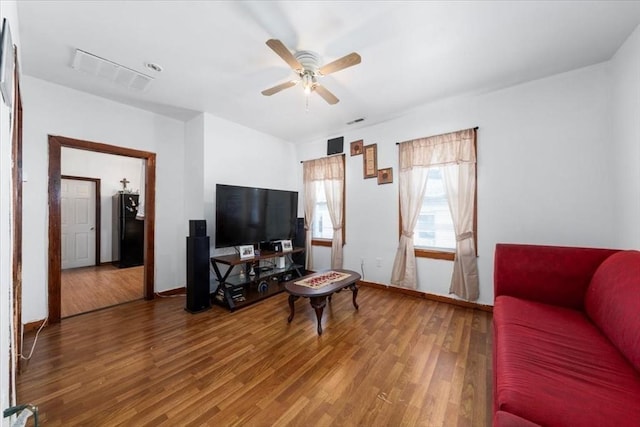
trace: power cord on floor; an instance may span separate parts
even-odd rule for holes
[[[186,293],[182,293],[167,295],[163,295],[159,293],[155,293],[156,296],[162,298],[170,298],[181,297],[186,296]]]
[[[32,344],[32,346],[28,356],[25,357],[23,354],[24,336],[24,325],[22,325],[22,329],[21,334],[23,338],[21,341],[21,347],[19,356],[21,359],[28,360],[32,357],[38,338],[39,334],[46,324],[47,324],[48,320],[48,315],[44,320],[36,333],[36,335]]]

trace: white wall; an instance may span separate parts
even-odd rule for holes
[[[228,253],[228,250],[214,250],[215,234],[215,187],[218,183],[223,184],[298,191],[298,175],[292,172],[292,167],[296,162],[295,145],[283,140],[208,114],[204,114],[204,156],[204,217],[207,221],[208,234],[211,238],[212,253]]]
[[[611,169],[614,177],[614,184],[612,190],[615,196],[614,207],[616,218],[615,226],[616,242],[617,247],[640,249],[640,25],[621,47],[611,61],[613,81],[612,96],[612,148],[613,156]]]
[[[478,241],[480,284],[480,303],[493,304],[493,255],[496,242],[592,246],[614,246],[611,181],[606,160],[610,150],[609,81],[607,63],[594,66],[482,95],[448,100],[424,106],[395,120],[345,133],[346,166],[347,170],[345,268],[360,271],[360,259],[364,258],[364,279],[389,285],[398,239],[397,142],[478,126]],[[394,183],[378,186],[375,179],[363,179],[362,156],[351,157],[348,152],[349,142],[363,138],[365,144],[377,143],[379,168],[394,167]],[[452,265],[450,261],[418,259],[419,290],[437,295],[448,295]],[[299,160],[317,158],[326,154],[326,139],[300,147]],[[314,251],[314,268],[329,268],[329,249],[316,247]],[[376,266],[376,258],[381,258],[381,267]]]
[[[182,226],[184,177],[184,123],[162,116],[25,76],[22,83],[24,112],[24,140],[23,169],[29,178],[24,187],[23,202],[25,206],[23,224],[25,231],[23,245],[23,324],[44,318],[47,314],[48,225],[47,194],[48,172],[48,134],[64,136],[153,152],[157,153],[156,184],[155,289],[159,291],[175,288],[184,285],[184,231]]]
[[[15,382],[10,379],[15,377],[9,353],[13,324],[12,288],[13,284],[12,257],[13,240],[12,231],[12,219],[10,213],[12,209],[12,192],[13,184],[11,172],[12,124],[11,108],[4,104],[0,97],[0,346],[2,350],[0,354],[0,406],[3,410],[15,403],[10,400],[10,384]],[[17,46],[19,56],[20,54],[19,26],[15,1],[2,1],[2,7],[0,11],[0,26],[3,18],[7,18],[11,29],[13,44]],[[11,418],[3,418],[0,422],[1,426],[9,426]]]
[[[196,219],[204,219],[204,173],[206,161],[204,157],[204,115],[201,114],[186,123],[185,128],[185,146],[184,169],[186,171],[184,183],[185,205],[185,216],[184,221],[187,225],[189,220]]]
[[[100,218],[100,262],[109,262],[113,260],[112,251],[112,232],[113,228],[112,207],[112,196],[122,189],[121,179],[126,178],[129,182],[127,188],[137,192],[141,189],[140,182],[145,178],[141,176],[141,168],[143,163],[141,159],[127,157],[94,152],[83,150],[63,147],[61,151],[61,174],[77,177],[96,178],[100,179],[100,196],[101,201]]]

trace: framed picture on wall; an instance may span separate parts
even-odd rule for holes
[[[383,168],[385,169],[380,169],[379,168],[377,178],[378,176],[378,185],[384,184],[388,184],[393,182],[393,177],[392,168]]]
[[[364,178],[377,178],[377,144],[371,144],[363,147],[363,158]]]
[[[239,246],[239,251],[240,259],[246,259],[253,258],[254,256],[254,249],[253,245],[242,245],[244,246]]]
[[[363,150],[363,140],[358,140],[350,143],[350,152],[351,156],[360,155],[362,154]]]

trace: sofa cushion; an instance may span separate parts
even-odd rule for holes
[[[596,271],[588,288],[585,298],[585,309],[588,315],[593,321],[636,368],[640,373],[640,251],[623,251],[613,255],[603,262]]]
[[[495,299],[494,314],[494,330],[496,343],[496,385],[496,410],[502,410],[544,426],[595,426],[614,425],[619,426],[640,425],[640,377],[624,357],[587,317],[584,313],[574,310],[506,296],[501,296]]]

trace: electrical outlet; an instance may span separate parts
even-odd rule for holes
[[[377,267],[381,267],[382,263],[382,262],[381,258],[376,258],[376,265]]]

